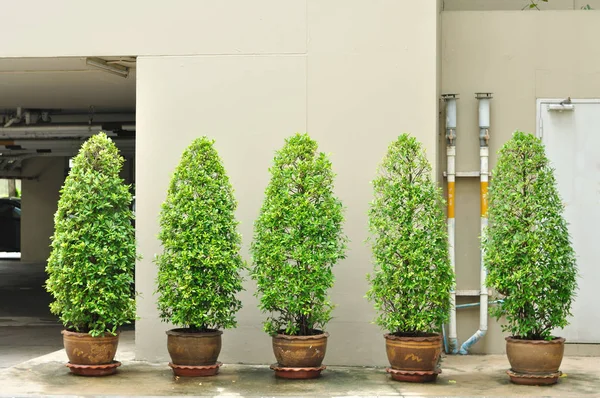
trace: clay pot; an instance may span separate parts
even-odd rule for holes
[[[558,373],[563,358],[565,338],[555,338],[549,341],[541,340],[528,340],[506,337],[506,348],[508,359],[510,363],[512,372],[531,375],[540,375]]]
[[[442,349],[442,338],[440,334],[428,334],[422,337],[412,337],[398,336],[391,334],[385,334],[386,348],[387,356],[392,369],[408,372],[413,372],[417,371],[424,372],[434,372],[438,365]]]
[[[283,368],[317,368],[321,366],[326,352],[328,333],[317,331],[321,333],[309,336],[291,336],[282,334],[278,334],[272,338],[273,350],[279,366]]]
[[[191,366],[204,366],[217,364],[216,363],[221,350],[221,336],[223,332],[219,330],[211,330],[207,332],[191,332],[190,329],[172,329],[165,332],[168,336],[167,347],[173,364]]]
[[[63,343],[70,363],[76,365],[103,365],[112,364],[117,350],[119,335],[114,336],[106,335],[99,337],[93,337],[87,333],[80,333],[63,330]]]

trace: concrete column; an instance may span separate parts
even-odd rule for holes
[[[54,215],[57,209],[60,189],[64,181],[66,164],[65,158],[41,157],[25,161],[23,165],[23,176],[36,176],[37,180],[22,180],[21,250],[21,261],[26,262],[46,262],[50,252],[50,238],[54,231]]]

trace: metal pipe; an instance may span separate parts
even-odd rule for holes
[[[488,223],[487,213],[488,205],[487,199],[489,166],[488,167],[489,149],[490,107],[491,93],[475,93],[478,100],[479,120],[480,133],[479,131],[480,147],[480,235],[482,237]],[[461,346],[459,353],[463,355],[468,354],[469,348],[487,334],[488,308],[488,292],[486,284],[486,278],[487,274],[484,262],[485,251],[481,245],[480,256],[480,325],[478,330],[466,341]]]
[[[446,132],[447,154],[447,188],[448,192],[447,209],[448,246],[449,254],[449,260],[454,274],[455,270],[455,176],[456,136],[457,120],[457,94],[444,94],[443,98],[446,104]],[[454,354],[458,352],[457,324],[456,315],[456,291],[455,287],[451,291],[451,306],[450,313],[447,350]]]
[[[8,171],[13,171],[18,167],[20,167],[20,162],[12,160],[14,161],[8,161]]]
[[[59,125],[10,127],[0,127],[0,139],[19,139],[52,138],[65,138],[88,137],[101,131],[106,131],[109,136],[113,135],[114,127],[106,128],[102,125],[88,125],[80,124],[74,125]],[[135,131],[135,124],[120,124],[121,129]]]
[[[15,140],[0,140],[0,145],[19,146],[23,149],[35,150],[36,149],[58,149],[62,148],[67,149],[79,149],[86,139],[61,139],[53,140],[27,139],[25,140],[17,139]],[[135,148],[135,139],[131,138],[114,138],[113,141],[118,147],[126,148]]]
[[[16,140],[4,141],[0,140],[0,146],[4,145],[11,148],[4,151],[0,152],[0,157],[13,156],[47,151],[53,153],[77,153],[81,147],[85,140]],[[135,150],[135,140],[131,139],[115,139],[114,142],[118,149],[122,152],[130,152]]]
[[[77,150],[68,151],[60,150],[61,151],[45,152],[39,153],[30,151],[24,152],[12,153],[15,151],[9,151],[1,153],[1,159],[8,160],[13,160],[20,161],[32,158],[41,157],[71,157],[77,154]],[[134,155],[135,150],[132,148],[125,148],[120,150],[122,156],[128,155]]]
[[[31,112],[27,111],[26,111],[24,115],[25,115],[25,123],[26,125],[30,125],[32,121],[32,116]]]
[[[476,302],[474,303],[470,303],[458,305],[455,307],[458,309],[474,307],[482,305],[481,304],[481,302]],[[488,305],[496,304],[500,304],[503,303],[503,300],[494,300],[496,301],[492,301],[488,302]]]
[[[448,346],[447,337],[444,325],[442,325],[442,332],[443,342],[444,352],[447,353],[449,352]]]
[[[4,133],[7,132],[35,132],[58,131],[80,131],[101,130],[103,126],[99,125],[55,125],[37,126],[15,127],[4,127],[0,128],[0,132]]]
[[[21,121],[22,115],[22,109],[21,107],[17,107],[17,109],[16,116],[8,120],[8,121],[4,126],[6,129],[14,123],[18,123]]]
[[[89,110],[84,113],[68,110],[55,109],[51,110],[30,110],[22,113],[30,113],[31,125],[38,123],[46,125],[75,124],[82,124],[89,125],[90,115]],[[107,122],[122,123],[130,124],[135,123],[135,112],[119,112],[115,111],[102,113],[94,112],[93,117],[93,124],[103,124]],[[7,121],[15,115],[0,111],[0,117]]]

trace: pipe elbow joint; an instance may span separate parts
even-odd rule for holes
[[[486,332],[486,330],[482,330],[480,329],[472,336],[465,342],[462,345],[458,353],[461,355],[468,355],[468,351],[470,347],[480,340],[481,338],[485,336]]]

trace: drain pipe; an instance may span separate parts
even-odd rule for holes
[[[15,116],[8,120],[4,127],[10,127],[12,124],[21,122],[22,116],[22,109],[21,107],[17,107],[16,114]]]
[[[445,94],[442,96],[446,104],[446,132],[447,154],[447,188],[448,192],[447,209],[447,221],[449,249],[449,258],[453,273],[455,273],[455,173],[456,139],[457,115],[457,102],[458,96],[455,94]],[[456,314],[456,290],[454,286],[451,292],[451,304],[449,325],[448,338],[448,345],[447,349],[453,354],[458,353],[457,325]]]
[[[491,93],[476,93],[476,98],[478,99],[479,121],[480,132],[479,136],[480,142],[480,209],[481,213],[480,226],[480,232],[482,237],[488,222],[487,215],[488,201],[487,203],[488,180],[489,134],[490,120],[490,107]],[[484,252],[482,246],[480,258],[480,328],[466,341],[462,345],[459,352],[462,356],[468,354],[469,348],[481,339],[487,332],[488,310],[488,293],[486,283],[486,278],[487,274],[484,262]]]

